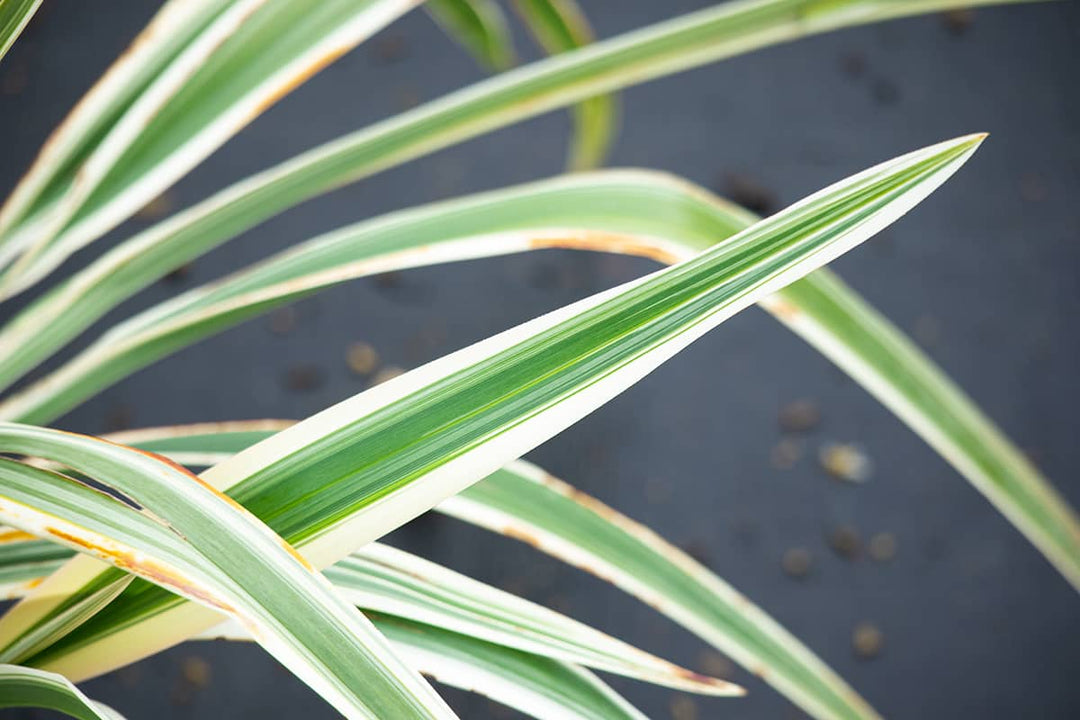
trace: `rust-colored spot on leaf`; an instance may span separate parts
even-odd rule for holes
[[[539,549],[543,546],[540,539],[527,531],[513,526],[506,526],[502,531],[505,536],[521,541],[535,548]]]
[[[239,512],[247,515],[251,514],[246,508],[235,500],[214,487],[186,468],[170,459],[156,453],[136,448],[128,448],[135,452],[162,462],[197,483],[221,500]],[[285,540],[278,538],[280,545],[304,567],[311,572],[315,572],[314,567]]]
[[[259,116],[277,102],[313,76],[346,53],[353,47],[350,43],[346,45],[332,48],[299,71],[266,97],[260,100],[250,115],[249,120]]]
[[[800,309],[791,303],[776,296],[773,296],[766,299],[761,302],[762,306],[779,319],[784,322],[790,323],[798,320],[802,313]]]
[[[236,613],[232,607],[211,595],[168,566],[148,558],[138,559],[130,553],[101,545],[53,527],[47,527],[46,531],[58,538],[84,549],[101,558],[109,561],[118,568],[138,575],[154,583],[172,589],[231,615]]]
[[[30,541],[37,539],[35,535],[16,529],[11,528],[0,531],[0,544]]]
[[[671,252],[645,240],[631,236],[604,232],[583,230],[576,234],[562,237],[541,237],[530,240],[529,245],[531,249],[540,249],[559,248],[581,250],[589,250],[645,257],[667,265],[673,264],[680,259]]]

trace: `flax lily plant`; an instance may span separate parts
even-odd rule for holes
[[[1080,587],[1080,529],[1077,518],[1034,467],[915,345],[824,266],[905,214],[961,167],[984,140],[981,134],[948,140],[875,165],[763,220],[678,178],[645,170],[598,170],[614,134],[618,89],[770,45],[857,24],[999,0],[737,0],[597,42],[574,0],[516,0],[509,4],[550,58],[516,68],[507,19],[496,0],[171,0],[56,130],[0,211],[0,301],[38,290],[0,329],[0,590],[13,603],[0,620],[0,707],[40,706],[83,718],[118,718],[117,712],[86,697],[73,685],[185,641],[217,637],[256,642],[347,718],[454,718],[425,676],[485,695],[536,718],[640,718],[641,714],[593,673],[598,670],[693,693],[738,696],[740,687],[678,666],[567,617],[380,542],[382,536],[430,509],[511,537],[612,582],[744,665],[815,718],[874,719],[878,714],[805,646],[720,578],[650,531],[519,457],[617,395],[730,316],[756,302],[854,378],[986,496],[1072,585]],[[268,420],[149,428],[100,438],[64,432],[49,424],[106,386],[211,334],[330,286],[372,273],[552,247],[646,256],[666,267],[468,346],[294,423]],[[317,147],[232,185],[119,243],[59,281],[56,268],[143,207],[310,75],[419,5],[495,75],[489,79]],[[565,106],[573,116],[569,175],[360,220],[132,315],[101,333],[54,370],[14,386],[124,301],[170,271],[306,199],[508,124]],[[41,0],[0,0],[0,57],[32,16]]]

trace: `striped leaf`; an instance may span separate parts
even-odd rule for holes
[[[650,655],[559,614],[400,550],[378,543],[371,543],[325,570],[324,574],[341,596],[358,607],[420,622],[519,650],[682,690],[713,695],[738,695],[741,689],[728,683],[704,677]]]
[[[56,607],[47,618],[28,629],[13,642],[0,651],[0,662],[16,662],[48,647],[101,610],[120,594],[130,583],[134,576],[126,576],[114,582],[104,583],[72,601]],[[0,552],[8,549],[0,546]]]
[[[96,485],[85,484],[55,472],[0,458],[0,517],[8,524],[89,553],[80,557],[92,578],[77,585],[86,592],[64,597],[62,576],[57,574],[0,621],[3,653],[19,663],[27,659],[16,651],[45,628],[50,635],[60,634],[59,619],[66,614],[75,626],[86,614],[73,612],[110,585],[129,581],[127,577],[114,578],[118,570],[96,571],[102,560],[206,606],[203,611],[220,618],[219,612],[235,618],[270,652],[348,718],[417,718],[454,717],[452,712],[423,680],[394,656],[383,637],[288,545],[250,514],[182,468],[151,455],[94,438],[29,426],[0,424],[0,444],[7,453],[39,457],[62,464],[95,481]]]
[[[445,32],[470,52],[481,66],[491,71],[500,71],[512,67],[516,61],[516,54],[503,11],[495,0],[427,0],[423,6]]]
[[[46,577],[60,567],[73,553],[70,549],[13,528],[0,528],[0,600],[8,600],[22,597]]]
[[[110,330],[61,368],[0,404],[0,418],[44,424],[112,383],[174,351],[258,314],[328,285],[364,275],[429,264],[553,246],[575,246],[633,250],[655,245],[658,237],[691,238],[703,249],[747,226],[745,212],[710,197],[705,191],[662,174],[634,171],[608,172],[537,183],[407,210],[347,227],[297,246],[223,280],[192,290],[140,313]],[[666,258],[684,246],[674,243]]]
[[[374,612],[440,628],[516,650],[577,665],[582,665],[685,691],[713,695],[740,695],[741,689],[729,683],[702,676],[644,652],[567,617],[400,550],[373,542],[322,572],[333,585],[338,595],[366,613]],[[0,543],[0,578],[6,571],[13,580],[13,596],[24,596],[27,590],[18,586],[43,577],[26,560],[52,563],[57,567],[74,552],[48,541],[16,539]],[[51,560],[48,544],[65,551],[60,561]],[[64,617],[54,625],[69,630],[80,623],[67,624]],[[6,651],[11,655],[27,654],[22,650],[31,643],[23,643],[18,652]],[[123,589],[122,583],[106,586],[116,593]],[[218,636],[224,632],[212,628],[207,635]]]
[[[191,291],[119,325],[57,372],[0,405],[0,418],[44,422],[132,371],[198,339],[326,285],[374,272],[552,246],[644,255],[665,263],[688,258],[757,220],[749,213],[709,195],[706,191],[658,174],[618,171],[550,181],[392,214],[317,238],[221,282]],[[916,346],[837,277],[823,269],[761,301],[765,308],[864,386],[981,491],[1075,586],[1080,587],[1080,521],[1049,483],[957,386]]]
[[[59,675],[35,669],[13,665],[0,665],[0,708],[36,708],[56,711],[81,720],[123,720],[123,717],[110,708],[89,699],[70,682]]]
[[[983,138],[974,135],[920,150],[866,171],[822,191],[685,262],[583,300],[429,364],[339,404],[207,470],[201,477],[247,507],[319,567],[327,566],[501,467],[603,404],[723,320],[871,236],[929,194],[968,158]],[[215,620],[213,614],[134,584],[116,601],[49,650],[29,660],[77,679],[129,662],[203,630]],[[66,575],[80,580],[65,586],[75,591],[83,585],[78,557],[52,578],[59,584]],[[155,592],[155,599],[125,604],[125,597]],[[38,589],[20,605],[32,605]]]
[[[532,717],[542,720],[646,720],[643,715],[591,673],[573,665],[519,651],[433,626],[378,613],[370,613],[371,621],[390,641],[398,655],[425,674],[444,684],[483,695]],[[198,639],[221,638],[233,640],[249,640],[250,636],[241,627],[228,623],[211,629]]]
[[[424,264],[555,246],[644,255],[666,263],[688,258],[756,221],[753,215],[709,195],[706,191],[656,174],[621,171],[561,179],[397,213],[334,232],[276,256],[250,270],[183,295],[140,314],[110,331],[61,369],[0,405],[0,418],[45,422],[107,385],[181,347],[318,288],[362,275]],[[941,370],[895,327],[830,272],[823,269],[761,301],[763,306],[868,389],[990,499],[1074,585],[1080,587],[1080,524],[1066,503],[1024,456]]]
[[[41,4],[42,0],[0,0],[0,61],[21,33]]]
[[[128,54],[122,57],[61,126],[0,214],[0,261],[14,263],[0,278],[0,296],[9,296],[37,281],[71,254],[136,212],[299,83],[417,4],[420,0],[326,0],[313,4],[281,0],[174,0],[162,9]]]
[[[126,299],[175,268],[282,211],[323,192],[502,126],[607,92],[773,44],[851,25],[953,7],[1004,2],[1000,0],[756,0],[723,4],[601,42],[503,74],[321,146],[227,188],[204,201],[127,240],[30,305],[0,331],[0,390],[5,388]]]
[[[514,0],[514,6],[538,43],[548,54],[555,55],[581,47],[594,41],[595,37],[584,13],[575,0]],[[567,167],[571,172],[591,169],[604,164],[616,132],[618,105],[616,97],[612,95],[598,95],[576,104],[572,112],[574,129],[568,154]]]
[[[806,711],[820,718],[874,718],[878,716],[850,687],[779,624],[709,570],[654,533],[607,506],[528,463],[516,461],[435,507],[437,511],[519,540],[608,581],[676,621],[775,687]],[[283,421],[223,424],[217,433],[212,425],[152,429],[119,435],[120,439],[197,466],[214,463],[289,426]]]
[[[878,718],[873,709],[835,673],[772,618],[713,573],[651,531],[530,464],[518,461],[437,506],[439,511],[527,543],[540,550],[598,576],[638,598],[708,642],[778,690],[812,716],[820,718]]]

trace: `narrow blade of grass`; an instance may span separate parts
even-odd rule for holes
[[[740,687],[689,671],[636,648],[570,618],[410,554],[379,543],[372,543],[322,571],[339,596],[368,614],[374,612],[440,628],[530,654],[613,673],[664,686],[706,695],[741,695]],[[0,533],[0,579],[9,578],[12,597],[23,597],[29,590],[28,583],[40,582],[48,573],[42,569],[51,564],[54,569],[75,554],[70,549],[47,540],[14,537],[6,542]],[[36,642],[30,641],[6,653],[24,655]],[[72,628],[65,616],[56,615],[56,627]],[[125,585],[118,583],[104,586],[117,594]],[[225,442],[241,439],[232,433],[217,440]],[[214,628],[205,634],[218,636],[224,632]]]
[[[877,718],[873,709],[823,662],[758,607],[688,555],[643,526],[529,463],[516,461],[435,507],[437,511],[521,541],[610,582],[682,625],[759,676],[813,716],[821,718]],[[263,421],[259,423],[222,425],[218,433],[212,425],[153,429],[118,436],[137,445],[198,466],[215,462],[289,426],[285,421]]]
[[[90,700],[69,681],[57,674],[15,665],[0,665],[0,708],[34,708],[52,710],[82,720],[125,720],[120,714],[104,705]]]
[[[88,553],[71,562],[92,569],[103,561],[197,602],[211,615],[223,613],[241,622],[262,646],[348,718],[450,718],[456,716],[415,672],[396,658],[382,636],[285,542],[249,513],[187,471],[156,456],[94,438],[29,426],[0,424],[0,446],[8,453],[42,458],[69,467],[97,484],[86,484],[55,472],[7,459],[0,460],[0,518],[11,525]],[[42,614],[31,597],[0,619],[1,652],[12,661],[24,662],[42,637],[63,636],[86,622],[86,603],[109,592],[109,587],[131,579],[105,567],[104,573],[75,572],[75,587],[88,590],[66,597],[61,590],[65,579],[58,574],[42,585],[35,597],[48,612]]]
[[[94,127],[100,132],[73,154],[34,166],[0,217],[1,256],[17,252],[19,256],[0,277],[0,297],[12,295],[39,280],[79,248],[85,246],[148,203],[293,88],[382,27],[417,5],[420,0],[322,0],[315,4],[281,0],[232,0],[207,6],[202,0],[194,0],[194,8],[166,6],[151,24],[152,32],[171,33],[172,25],[180,25],[180,38],[189,27],[195,32],[143,87],[123,87],[136,93],[108,95],[115,85],[103,81],[103,98],[92,92],[76,109],[71,126]],[[116,73],[143,76],[148,70],[129,66],[122,60]],[[176,40],[150,34],[150,44],[171,47]],[[129,100],[122,108],[110,100]],[[165,60],[166,52],[149,59]],[[211,16],[200,28],[204,14]]]
[[[489,71],[504,71],[516,63],[516,54],[503,11],[495,0],[427,0],[424,6],[427,11],[446,33],[469,51],[480,65]]]
[[[591,412],[731,315],[793,281],[869,237],[928,195],[967,159],[983,138],[972,136],[932,146],[878,166],[824,190],[687,261],[584,300],[441,359],[333,407],[211,468],[201,476],[255,513],[319,567],[325,567],[492,472]],[[160,592],[134,606],[123,602],[137,588],[135,583],[119,599],[52,648],[29,660],[79,678],[98,673],[180,641],[212,624],[214,617]],[[79,558],[52,579],[78,573]]]
[[[548,54],[555,55],[587,45],[596,39],[584,13],[575,0],[514,0],[514,6],[538,43]],[[593,169],[604,163],[617,130],[618,118],[618,101],[615,95],[603,94],[581,101],[572,108],[574,127],[567,160],[567,169],[573,171]]]
[[[0,61],[4,57],[35,13],[43,0],[0,0]]]
[[[479,694],[540,720],[646,720],[642,714],[590,672],[574,665],[520,651],[434,626],[371,611],[369,618],[394,646],[398,654],[426,675],[443,684]],[[210,630],[195,639],[251,640],[246,631],[231,622]]]
[[[502,74],[316,148],[238,183],[125,241],[28,306],[0,330],[0,390],[8,387],[124,300],[169,272],[272,216],[307,199],[391,167],[506,125],[601,94],[763,47],[843,27],[923,12],[980,4],[999,4],[1004,0],[753,0],[727,3],[596,43]]]

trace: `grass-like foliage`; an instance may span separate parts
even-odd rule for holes
[[[257,642],[347,718],[454,718],[425,676],[482,694],[537,718],[640,718],[640,713],[592,673],[595,669],[698,694],[738,696],[739,686],[692,672],[565,616],[379,542],[380,537],[430,509],[517,539],[612,582],[738,661],[816,718],[876,718],[875,711],[806,647],[721,579],[649,530],[518,458],[596,409],[741,309],[758,303],[863,385],[987,497],[1073,585],[1080,587],[1080,524],[1044,478],[915,345],[824,266],[911,210],[965,163],[984,140],[981,134],[947,140],[874,165],[764,219],[676,178],[646,170],[597,170],[616,135],[619,89],[769,45],[850,25],[995,0],[738,0],[598,42],[574,0],[514,0],[509,16],[497,0],[429,0],[425,10],[494,76],[482,82],[366,127],[246,178],[122,241],[64,278],[53,279],[58,266],[146,205],[299,83],[417,5],[418,0],[171,0],[56,130],[0,211],[0,302],[49,283],[0,328],[0,595],[17,601],[0,620],[0,707],[36,706],[87,719],[119,718],[72,685],[188,640],[218,637]],[[666,267],[505,331],[356,395],[299,422],[254,421],[151,428],[100,438],[64,432],[49,425],[111,383],[212,334],[327,287],[372,273],[554,247],[642,255]],[[571,175],[364,219],[146,309],[108,328],[62,363],[31,381],[25,379],[139,290],[244,231],[311,197],[510,123],[565,106],[572,114]],[[34,14],[34,0],[0,0],[0,58]],[[510,26],[520,21],[549,58],[517,68]]]

